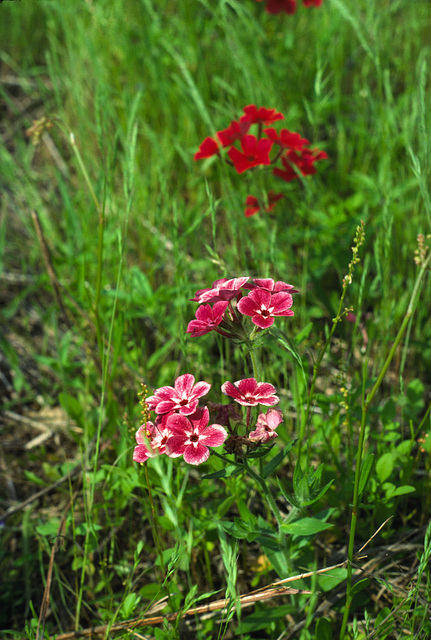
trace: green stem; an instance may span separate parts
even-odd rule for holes
[[[346,632],[348,618],[353,597],[351,592],[352,590],[352,565],[354,554],[354,545],[356,528],[360,498],[359,489],[365,433],[368,409],[382,382],[390,364],[403,337],[411,317],[415,309],[417,297],[425,274],[431,259],[431,251],[427,258],[424,262],[418,275],[415,284],[409,303],[408,308],[400,328],[394,342],[381,371],[373,387],[367,397],[362,399],[362,413],[360,430],[356,461],[352,511],[348,550],[347,578],[346,593],[346,602],[340,634],[340,640],[344,640]]]
[[[257,360],[256,356],[254,352],[253,347],[251,347],[249,351],[251,362],[252,363],[253,375],[256,380],[259,381],[259,372]]]
[[[259,485],[262,489],[263,493],[274,516],[277,521],[279,529],[284,522],[284,521],[277,507],[274,499],[264,479],[251,468],[248,463],[246,458],[240,463],[235,460],[231,460],[215,451],[211,453],[229,465],[233,464],[247,472]]]
[[[269,506],[273,514],[277,521],[279,530],[284,521],[277,507],[274,499],[264,479],[258,474],[249,466],[246,457],[244,460],[244,467],[249,475],[259,484],[261,488]]]

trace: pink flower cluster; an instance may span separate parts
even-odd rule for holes
[[[145,400],[150,410],[154,410],[157,415],[154,423],[149,421],[140,427],[136,434],[137,445],[134,451],[133,459],[138,462],[145,462],[148,458],[165,453],[171,457],[184,456],[185,461],[194,465],[200,464],[209,458],[209,447],[216,447],[222,445],[228,435],[223,426],[216,424],[209,425],[209,412],[206,407],[202,408],[197,407],[200,398],[208,393],[211,385],[205,382],[195,383],[194,375],[185,374],[177,378],[174,387],[166,386],[157,389],[154,395]]]
[[[177,377],[174,387],[165,386],[158,389],[146,401],[148,408],[156,413],[155,422],[148,421],[140,427],[136,433],[136,445],[132,460],[142,463],[159,454],[165,454],[173,458],[183,456],[185,461],[193,465],[199,465],[209,458],[209,447],[217,447],[223,444],[229,436],[225,427],[219,424],[209,424],[209,408],[197,406],[200,398],[207,394],[212,385],[203,381],[195,383],[195,377],[189,373]],[[222,392],[231,397],[239,404],[248,408],[259,405],[272,406],[280,401],[275,394],[275,389],[272,384],[256,381],[253,377],[232,383],[228,381],[222,385]],[[280,411],[271,409],[266,415],[262,411],[258,417],[255,430],[250,432],[247,438],[239,437],[249,445],[255,445],[266,442],[278,436],[275,430],[284,418]],[[237,420],[241,418],[235,410],[228,410],[229,405],[220,405],[223,410],[219,414],[225,416],[223,420],[230,429],[230,418]],[[230,439],[238,439],[234,434]]]
[[[285,129],[278,132],[272,125],[276,122],[284,119],[284,115],[272,108],[258,107],[252,104],[247,106],[243,110],[244,114],[237,120],[232,121],[227,128],[216,132],[216,137],[209,137],[205,138],[194,157],[195,161],[221,154],[222,149],[227,149],[228,163],[232,165],[239,175],[258,166],[273,166],[272,173],[288,183],[302,175],[304,176],[316,173],[315,162],[329,157],[324,151],[308,148],[309,141],[298,134]],[[248,217],[261,210],[268,212],[273,209],[277,202],[285,196],[270,191],[266,198],[267,202],[262,202],[254,196],[249,195],[246,200],[245,215]],[[249,132],[252,126],[257,126],[257,136]],[[274,166],[280,160],[281,166]]]
[[[288,14],[292,14],[296,12],[297,6],[297,0],[266,0],[266,5],[265,9],[267,13],[274,14],[278,14],[284,12]],[[302,0],[304,7],[320,7],[324,0]],[[263,0],[256,0],[257,2],[261,2]]]
[[[260,329],[269,328],[274,322],[274,318],[280,316],[293,316],[294,312],[290,309],[293,303],[292,294],[298,291],[289,284],[268,278],[257,278],[250,281],[249,275],[237,278],[216,280],[210,288],[199,290],[192,300],[200,304],[196,312],[195,319],[188,324],[187,331],[193,337],[201,336],[214,330],[227,338],[239,338],[244,336],[243,316],[251,317],[252,323]]]

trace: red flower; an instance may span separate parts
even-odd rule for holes
[[[284,115],[274,109],[262,107],[258,108],[253,104],[246,106],[243,110],[245,115],[241,117],[240,122],[248,122],[251,124],[263,124],[268,125],[278,120],[284,119]]]
[[[313,7],[311,6],[319,7],[322,5],[323,1],[324,0],[302,0],[304,6],[307,7]]]
[[[281,159],[284,169],[277,168],[273,170],[273,174],[278,176],[287,182],[291,181],[298,177],[298,173],[294,170],[292,165],[296,166],[302,175],[308,175],[315,174],[316,170],[314,164],[316,161],[328,158],[326,152],[317,150],[317,149],[312,150],[304,148],[300,152],[293,150],[286,152]]]
[[[296,10],[297,6],[297,0],[267,0],[266,8],[265,9],[267,13],[274,14],[278,14],[282,12],[289,14],[294,14]]]
[[[234,147],[231,147],[227,154],[233,163],[236,171],[240,174],[251,168],[260,165],[270,165],[271,161],[269,157],[269,153],[273,143],[268,139],[258,139],[253,135],[245,135],[241,140],[242,153]]]
[[[198,152],[195,154],[194,159],[195,161],[201,159],[208,158],[219,153],[219,148],[216,140],[208,136],[202,143],[199,148]]]
[[[190,374],[185,374],[178,377],[175,382],[175,389],[167,385],[156,390],[154,395],[146,399],[146,403],[150,409],[155,411],[158,414],[165,414],[174,411],[178,411],[184,415],[189,415],[195,412],[198,404],[199,398],[207,394],[212,385],[203,381],[194,384],[194,376]]]
[[[167,420],[167,425],[172,434],[167,443],[167,452],[170,457],[178,457],[183,455],[186,462],[194,465],[198,465],[206,461],[209,456],[209,451],[208,447],[216,447],[221,445],[226,439],[228,435],[223,426],[215,424],[208,426],[209,418],[209,412],[207,408],[199,408],[193,415],[188,417],[178,414],[171,414]]]
[[[265,415],[262,411],[258,417],[255,431],[251,432],[248,437],[251,441],[265,443],[272,439],[277,437],[278,435],[275,430],[283,420],[283,415],[278,409],[270,409]]]
[[[225,129],[217,132],[217,136],[219,139],[223,147],[229,146],[233,144],[236,140],[241,140],[243,136],[247,133],[252,123],[248,120],[242,119],[238,122],[233,120],[230,125]]]
[[[287,149],[293,149],[302,150],[303,146],[309,144],[308,140],[304,138],[301,138],[300,134],[292,132],[286,129],[281,130],[279,135],[275,128],[267,128],[263,131],[271,141],[275,144],[277,144]]]
[[[285,195],[281,194],[274,194],[272,190],[268,194],[268,205],[262,207],[259,201],[256,197],[249,195],[246,199],[246,203],[245,216],[249,217],[255,214],[260,211],[269,212],[274,208],[276,204]]]
[[[237,309],[243,314],[252,317],[252,322],[257,326],[263,329],[270,327],[274,322],[274,317],[279,316],[293,316],[294,312],[289,309],[293,303],[293,298],[288,292],[281,292],[272,294],[267,290],[259,288],[255,288],[245,297],[241,298],[237,305]]]
[[[238,380],[234,383],[227,381],[222,384],[221,389],[223,393],[233,398],[235,401],[244,406],[254,406],[261,404],[271,406],[278,403],[279,399],[275,394],[275,387],[268,383],[262,382],[258,382],[253,378]]]
[[[198,307],[196,311],[196,319],[191,321],[188,325],[186,333],[191,333],[191,337],[198,337],[204,335],[209,332],[216,329],[218,325],[222,322],[228,303],[229,302],[219,301],[214,304],[213,308],[211,308],[210,304],[204,304]]]

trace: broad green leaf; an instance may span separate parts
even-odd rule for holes
[[[352,597],[364,589],[368,587],[370,580],[367,578],[363,578],[365,579],[360,580],[356,583],[353,586],[351,590],[351,597]]]
[[[392,452],[387,452],[382,455],[377,461],[376,466],[376,471],[379,479],[381,483],[385,482],[385,481],[391,474],[393,470],[394,464],[394,456]]]
[[[415,487],[408,485],[404,485],[396,488],[393,492],[391,497],[399,496],[404,495],[415,492],[416,491]]]
[[[317,620],[315,628],[315,640],[332,640],[333,636],[332,629],[332,625],[330,621],[326,618],[321,618]]]
[[[306,517],[292,523],[287,523],[282,525],[281,529],[283,533],[295,535],[304,536],[314,535],[322,531],[332,528],[332,524],[324,522],[316,518]]]
[[[361,471],[359,483],[359,496],[361,496],[365,488],[366,487],[374,466],[375,456],[374,454],[369,454],[363,461],[361,467]]]

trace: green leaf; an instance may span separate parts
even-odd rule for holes
[[[284,458],[287,454],[294,444],[294,440],[281,450],[279,452],[274,458],[263,467],[262,474],[263,478],[265,479],[274,472],[276,468],[280,465]]]
[[[344,567],[338,567],[333,569],[329,572],[319,575],[317,579],[319,587],[324,591],[330,591],[346,580],[347,574],[347,569]]]
[[[394,464],[394,456],[392,452],[387,452],[382,455],[378,460],[376,464],[376,471],[379,479],[382,484],[391,474],[393,470]]]
[[[295,336],[295,345],[299,345],[308,337],[311,332],[313,328],[313,324],[314,323],[310,322]]]
[[[314,535],[320,532],[328,529],[333,527],[333,525],[329,523],[323,522],[319,519],[310,517],[306,517],[292,523],[287,523],[282,525],[281,529],[284,533],[301,536],[305,536]]]
[[[375,460],[375,454],[369,454],[363,461],[361,466],[361,470],[359,484],[359,497],[361,496],[367,484],[373,469]]]
[[[27,480],[41,486],[45,486],[49,483],[40,478],[34,473],[30,471],[26,470],[24,470],[24,474]]]
[[[266,630],[271,621],[276,621],[291,613],[291,609],[290,605],[280,605],[282,606],[271,608],[266,607],[264,611],[257,611],[248,616],[243,620],[240,623],[237,630],[238,633],[243,634],[251,632],[255,632],[262,629]]]
[[[125,618],[129,618],[132,617],[134,611],[140,600],[140,597],[135,593],[129,593],[124,600],[122,607],[122,613]]]
[[[333,635],[332,632],[332,626],[330,621],[326,618],[321,618],[317,620],[315,628],[315,640],[332,640]]]
[[[364,589],[368,587],[370,580],[367,578],[363,578],[365,579],[360,580],[356,583],[353,586],[351,590],[351,596],[353,599],[353,597]]]
[[[222,519],[225,514],[227,513],[231,506],[235,503],[237,497],[233,496],[228,496],[218,507],[216,512],[217,518]]]
[[[227,467],[216,472],[208,474],[202,476],[202,479],[218,479],[224,477],[228,477],[239,474],[244,470],[242,466],[234,465],[228,465]]]
[[[416,491],[415,487],[413,486],[408,485],[405,485],[398,487],[392,492],[391,497],[399,496],[408,494]]]

